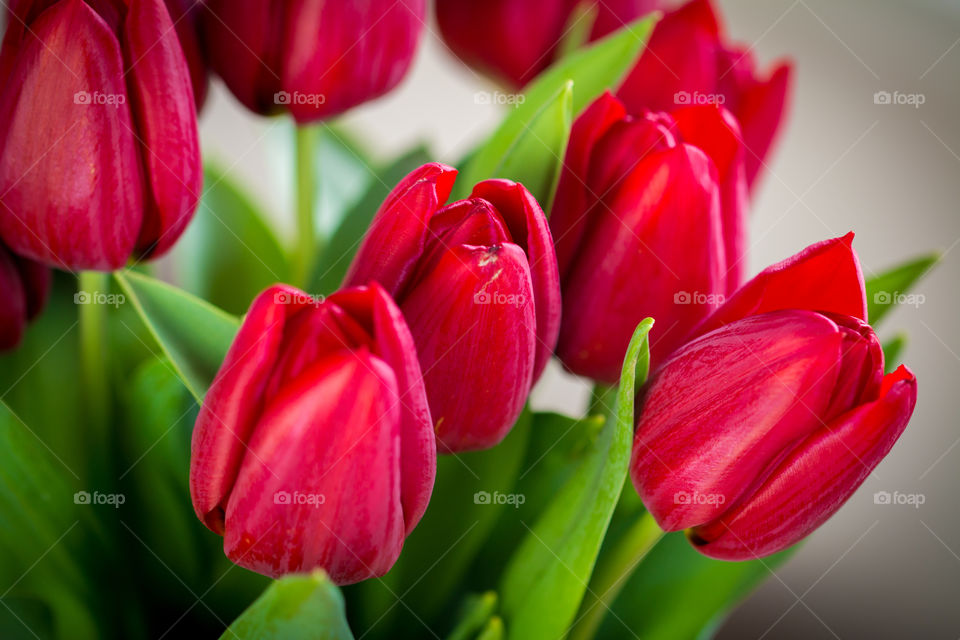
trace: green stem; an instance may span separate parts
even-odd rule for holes
[[[313,126],[297,126],[295,135],[296,173],[296,241],[292,264],[292,271],[295,285],[302,287],[308,286],[315,257],[319,250],[319,240],[317,235],[315,222],[316,204],[316,191],[315,187],[317,152],[318,128]]]
[[[109,294],[110,274],[85,270],[79,274],[79,320],[81,364],[84,378],[88,416],[95,434],[104,434],[110,418],[110,399],[108,373],[108,349],[106,343],[107,306],[101,298]]]
[[[626,582],[649,552],[662,538],[664,534],[648,511],[644,511],[638,520],[618,541],[608,554],[602,556],[594,573],[580,609],[578,619],[567,640],[588,640],[594,637],[606,613],[610,609]]]

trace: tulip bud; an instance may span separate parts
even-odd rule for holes
[[[202,183],[194,101],[186,59],[162,0],[132,0],[128,3],[86,2],[79,0],[25,0],[15,5],[0,54],[0,149],[0,236],[14,252],[46,264],[71,269],[117,269],[132,256],[157,256],[168,250],[186,227],[196,207]]]
[[[656,362],[684,342],[690,331],[721,303],[729,289],[738,282],[744,246],[746,201],[742,151],[735,122],[728,113],[714,106],[689,107],[672,115],[647,113],[631,116],[619,100],[607,92],[590,105],[574,124],[550,222],[557,249],[564,304],[563,320],[557,354],[569,371],[612,384],[617,382],[624,353],[637,324],[647,316],[658,319],[651,335],[651,353]]]
[[[35,262],[19,258],[0,245],[0,299],[4,300],[0,306],[0,351],[15,348],[20,342],[27,324],[41,312],[46,303],[51,283],[51,274],[49,269]]]
[[[202,54],[198,31],[199,27],[199,15],[202,10],[202,0],[165,0],[166,6],[176,30],[189,70],[197,111],[201,110],[206,100],[209,86],[207,66]]]
[[[560,45],[570,30],[576,8],[592,8],[597,14],[588,39],[595,40],[658,8],[663,0],[606,0],[587,3],[580,0],[436,0],[436,12],[441,34],[448,47],[467,64],[498,79],[514,89],[522,87],[553,63],[558,57]]]
[[[531,194],[522,185],[505,180],[488,180],[475,185],[471,197],[445,206],[457,172],[436,162],[413,171],[392,191],[378,212],[346,278],[347,286],[376,281],[394,295],[410,326],[417,348],[435,426],[438,448],[445,453],[492,447],[503,439],[518,418],[534,381],[539,377],[555,345],[559,326],[560,300],[555,253],[544,214]]]
[[[677,350],[653,375],[637,404],[640,410],[631,463],[631,478],[647,509],[666,531],[685,529],[696,548],[706,555],[725,560],[742,560],[769,555],[792,545],[820,526],[850,497],[896,442],[911,416],[916,400],[916,379],[906,366],[884,377],[883,349],[863,317],[833,312],[836,308],[855,309],[862,305],[863,293],[859,265],[847,238],[824,242],[759,276],[716,313],[721,316],[712,329]],[[808,282],[789,306],[793,283]]]
[[[235,563],[271,577],[323,568],[338,585],[385,574],[397,559],[404,540],[424,514],[432,490],[436,466],[436,453],[429,410],[412,339],[400,312],[381,286],[347,289],[320,301],[294,288],[278,285],[265,290],[254,302],[203,403],[193,435],[190,483],[194,510],[207,527],[224,537],[224,552]]]
[[[633,113],[644,109],[669,111],[678,106],[694,104],[719,104],[728,109],[739,123],[747,152],[745,158],[747,183],[752,185],[762,168],[786,114],[789,98],[793,63],[781,62],[765,74],[757,72],[752,58],[743,47],[729,44],[711,0],[691,0],[684,5],[666,14],[657,25],[644,52],[619,90],[618,95]]]
[[[294,0],[279,3],[268,0],[208,0],[202,22],[202,30],[208,62],[240,102],[259,114],[289,112],[300,124],[328,118],[385,93],[397,85],[410,66],[426,20],[426,0],[369,0],[361,3]]]

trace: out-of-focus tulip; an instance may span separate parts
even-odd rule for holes
[[[272,577],[322,567],[338,585],[385,574],[398,558],[404,540],[423,516],[434,484],[436,452],[429,410],[412,338],[399,310],[384,290],[377,285],[343,290],[320,302],[298,290],[280,285],[267,289],[254,302],[205,399],[193,435],[190,483],[194,509],[206,526],[224,537],[224,551],[234,563]]]
[[[707,103],[722,104],[735,116],[740,125],[746,149],[746,178],[751,186],[760,172],[785,117],[789,101],[792,71],[792,62],[780,62],[767,72],[758,72],[748,49],[728,43],[711,0],[692,0],[679,8],[666,14],[655,29],[645,51],[620,89],[618,95],[634,113],[644,109],[667,111],[682,105]]]
[[[574,124],[550,224],[556,244],[563,295],[563,322],[556,354],[570,371],[611,384],[617,382],[625,349],[637,324],[648,315],[658,320],[651,335],[651,351],[656,362],[684,342],[691,330],[716,308],[739,281],[744,245],[746,198],[742,151],[735,121],[725,110],[709,105],[683,108],[675,114],[628,115],[623,104],[607,92],[586,109]]]
[[[85,2],[81,0],[23,0],[14,4],[0,55],[0,150],[0,235],[15,253],[54,266],[72,269],[114,269],[123,266],[131,256],[157,256],[168,250],[186,227],[196,207],[202,181],[193,92],[184,54],[162,0],[131,0],[127,2]]]
[[[197,111],[201,110],[206,100],[209,83],[207,66],[203,56],[198,34],[200,13],[203,6],[203,0],[165,0],[168,11],[173,22],[189,68]]]
[[[453,52],[467,64],[514,88],[522,87],[553,63],[557,57],[559,46],[574,26],[575,8],[592,6],[596,16],[589,38],[595,40],[658,8],[662,0],[606,0],[588,3],[577,0],[436,0],[437,19],[443,39]]]
[[[325,0],[295,0],[279,3],[268,0],[207,0],[202,23],[202,33],[208,64],[219,74],[236,97],[251,110],[263,114],[289,112],[300,123],[328,118],[385,93],[397,85],[409,68],[426,20],[426,0],[364,0],[360,2],[336,2]]]
[[[32,261],[19,258],[0,245],[0,322],[0,352],[15,347],[20,343],[27,324],[41,312],[46,303],[51,283],[50,270],[44,266]]]
[[[522,185],[504,180],[488,180],[475,185],[471,197],[445,206],[456,176],[455,169],[433,162],[413,171],[393,190],[379,210],[347,276],[347,286],[376,281],[394,295],[407,320],[416,343],[435,426],[438,448],[447,453],[491,447],[503,439],[519,416],[534,381],[539,377],[556,343],[560,319],[560,296],[555,255],[545,215],[534,198]]]
[[[630,477],[649,511],[666,531],[687,529],[690,540],[705,555],[730,561],[766,556],[794,544],[825,522],[853,493],[889,451],[907,425],[916,401],[916,379],[905,366],[884,377],[883,351],[872,329],[866,324],[861,270],[847,237],[819,244],[761,274],[725,305],[704,328],[714,327],[676,351],[653,375],[638,404],[640,414],[634,443]]]

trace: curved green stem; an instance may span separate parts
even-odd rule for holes
[[[608,554],[602,555],[581,606],[577,621],[568,636],[568,640],[588,640],[594,637],[606,613],[610,609],[626,582],[649,552],[665,535],[649,512],[644,511],[638,520],[618,541]]]
[[[295,139],[296,170],[296,240],[292,263],[292,271],[295,285],[307,288],[310,279],[315,257],[319,250],[319,239],[317,235],[315,222],[316,204],[316,172],[318,128],[311,126],[297,126]]]
[[[108,350],[106,342],[107,307],[101,298],[109,293],[110,273],[86,271],[79,274],[79,321],[81,362],[90,424],[96,434],[103,434],[110,419],[110,401],[108,371]]]

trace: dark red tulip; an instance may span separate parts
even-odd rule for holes
[[[399,310],[382,287],[345,289],[321,301],[290,287],[279,285],[267,289],[255,300],[204,401],[193,435],[190,483],[195,512],[208,528],[223,536],[225,554],[237,564],[271,577],[323,568],[338,585],[385,574],[396,561],[404,540],[423,516],[432,491],[436,465],[436,452],[429,410],[412,339]]]
[[[715,326],[676,351],[653,375],[638,403],[639,415],[630,474],[646,507],[665,531],[687,529],[689,538],[701,553],[724,560],[742,560],[769,555],[792,545],[820,526],[849,498],[893,446],[907,424],[916,402],[916,379],[906,366],[884,377],[883,351],[864,314],[862,276],[848,237],[819,244],[758,276],[716,313],[721,318],[704,326]]]
[[[534,78],[557,59],[560,44],[572,29],[576,17],[575,8],[590,6],[579,0],[436,0],[437,18],[442,37],[453,53],[466,63],[514,88],[520,88]],[[604,0],[591,3],[597,16],[590,32],[590,41],[599,38],[658,8],[662,0]]]
[[[202,182],[194,100],[184,54],[162,0],[87,2],[80,0],[25,0],[15,3],[0,55],[0,150],[0,236],[18,254],[54,266],[72,269],[117,269],[132,256],[159,256],[169,249],[183,231],[196,208]]]
[[[407,320],[416,343],[435,426],[438,448],[446,453],[491,447],[503,439],[519,416],[534,381],[539,377],[555,345],[559,328],[560,298],[555,254],[545,216],[534,198],[522,185],[504,180],[488,180],[475,185],[470,198],[445,205],[457,174],[455,169],[434,162],[412,172],[393,190],[379,210],[347,276],[346,285],[377,281],[394,295]]]
[[[27,324],[41,312],[46,303],[51,283],[51,274],[49,269],[35,262],[19,258],[0,245],[0,318],[0,351],[14,348],[20,343]]]
[[[724,105],[739,122],[746,150],[746,178],[751,186],[760,172],[786,115],[791,85],[792,62],[779,62],[769,71],[759,72],[748,49],[729,43],[711,0],[692,0],[679,8],[666,14],[656,26],[645,51],[617,94],[633,113],[645,109],[669,111],[680,105],[711,103]]]
[[[651,351],[656,362],[686,340],[689,332],[723,301],[725,294],[738,284],[745,245],[746,191],[738,129],[730,114],[715,106],[686,107],[674,115],[646,113],[630,116],[619,100],[606,92],[574,122],[550,224],[556,244],[565,310],[557,354],[569,371],[611,384],[617,382],[624,354],[635,327],[647,315],[658,319],[651,335]]]
[[[203,0],[165,0],[166,6],[173,22],[188,65],[197,111],[201,110],[206,100],[209,84],[207,65],[204,59],[198,33],[200,14],[203,8]]]
[[[333,2],[322,0],[295,0],[279,3],[268,0],[207,0],[202,23],[203,36],[207,59],[212,69],[221,76],[234,95],[249,109],[262,114],[289,112],[300,123],[328,118],[381,95],[395,87],[404,76],[411,63],[426,20],[426,0],[364,0],[360,2]]]

